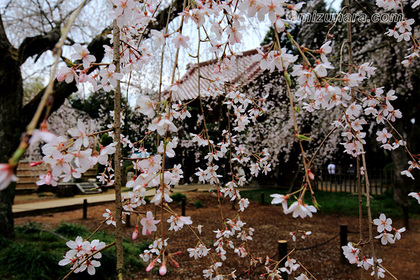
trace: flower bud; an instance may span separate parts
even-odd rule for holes
[[[43,161],[36,161],[38,162],[34,162],[30,163],[30,167],[38,166],[39,165],[43,163]]]
[[[311,180],[314,180],[314,175],[311,171],[310,169],[306,170],[308,171],[308,175]]]
[[[52,180],[51,170],[48,170],[46,176],[45,174],[45,178],[44,181],[45,179],[45,184],[50,185]]]
[[[159,270],[159,274],[163,276],[167,273],[166,263],[164,262],[160,268]]]
[[[172,262],[174,267],[179,268],[179,266],[180,268],[179,263],[172,259]]]
[[[147,266],[146,271],[147,272],[148,272],[154,268],[156,261],[157,260],[154,260]]]
[[[132,239],[135,240],[137,238],[138,234],[138,225],[136,225],[135,229],[132,234]]]

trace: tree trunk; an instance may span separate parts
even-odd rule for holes
[[[4,30],[0,14],[0,89],[0,163],[6,163],[19,144],[21,129],[20,115],[22,107],[23,90],[22,81],[18,59],[17,52],[10,43]],[[15,184],[11,184],[8,188],[0,192],[0,235],[10,237],[14,236],[13,227],[13,219],[12,206],[14,198],[15,188]]]
[[[408,230],[409,226],[408,212],[409,200],[408,193],[414,186],[413,180],[403,175],[401,175],[401,171],[408,169],[408,162],[409,158],[405,150],[401,147],[391,152],[391,154],[394,165],[394,171],[395,181],[393,197],[396,204],[402,207],[404,221],[404,225]],[[395,123],[395,128],[400,131],[405,131],[401,120]]]

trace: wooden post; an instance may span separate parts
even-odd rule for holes
[[[83,202],[83,219],[87,219],[87,210],[88,206],[87,199],[84,199]]]
[[[342,251],[342,246],[346,246],[348,242],[347,240],[348,230],[348,229],[347,225],[343,224],[345,225],[340,225],[340,259],[342,264],[346,264],[348,263]]]
[[[185,216],[186,214],[186,198],[182,198],[181,202],[182,208],[182,216]]]
[[[127,214],[126,215],[126,227],[129,227],[127,228],[131,227],[131,215]]]
[[[279,268],[284,267],[287,259],[286,254],[287,256],[287,241],[285,240],[278,240],[278,249],[279,261],[281,260],[280,265],[279,263]],[[282,272],[281,275],[282,279],[287,280],[288,280],[288,276],[287,272]]]
[[[264,205],[265,203],[264,192],[262,192],[260,193],[261,201],[261,205]]]

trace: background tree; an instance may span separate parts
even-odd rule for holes
[[[2,89],[0,96],[0,162],[6,162],[19,145],[21,135],[36,110],[45,89],[41,90],[33,99],[23,106],[23,99],[24,95],[22,73],[21,67],[29,60],[31,67],[36,67],[38,59],[49,50],[53,50],[61,35],[61,29],[77,3],[63,0],[47,1],[28,0],[26,1],[11,1],[0,15],[0,51],[2,55],[0,59],[0,85]],[[88,49],[96,58],[96,62],[101,62],[104,56],[104,50],[103,45],[110,43],[107,36],[110,32],[110,28],[105,28],[102,32],[94,33],[99,29],[91,29],[90,33],[87,26],[77,20],[73,37],[71,32],[67,43],[71,44],[77,41],[86,44]],[[13,218],[12,207],[15,191],[15,184],[14,184],[0,192],[0,235],[13,236]],[[65,81],[54,83],[53,103],[52,111],[57,110],[64,102],[67,97],[78,90],[74,81],[68,85]],[[182,1],[176,0],[173,4],[173,8],[166,7],[159,11],[158,19],[149,28],[161,30],[165,26],[168,12],[172,20],[182,9]],[[105,1],[88,1],[87,7],[100,8],[106,5]],[[84,18],[85,22],[91,23],[91,16],[88,11]],[[90,39],[89,43],[84,42],[84,39]],[[86,36],[78,37],[79,33]]]

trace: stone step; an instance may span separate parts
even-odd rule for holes
[[[16,187],[17,190],[22,189],[32,189],[36,190],[38,189],[38,185],[36,185],[36,183],[25,182],[21,183],[23,182],[17,182]]]
[[[21,178],[23,177],[18,177],[17,183],[35,183],[39,180],[40,180],[39,176],[30,176],[32,177],[27,177]]]

